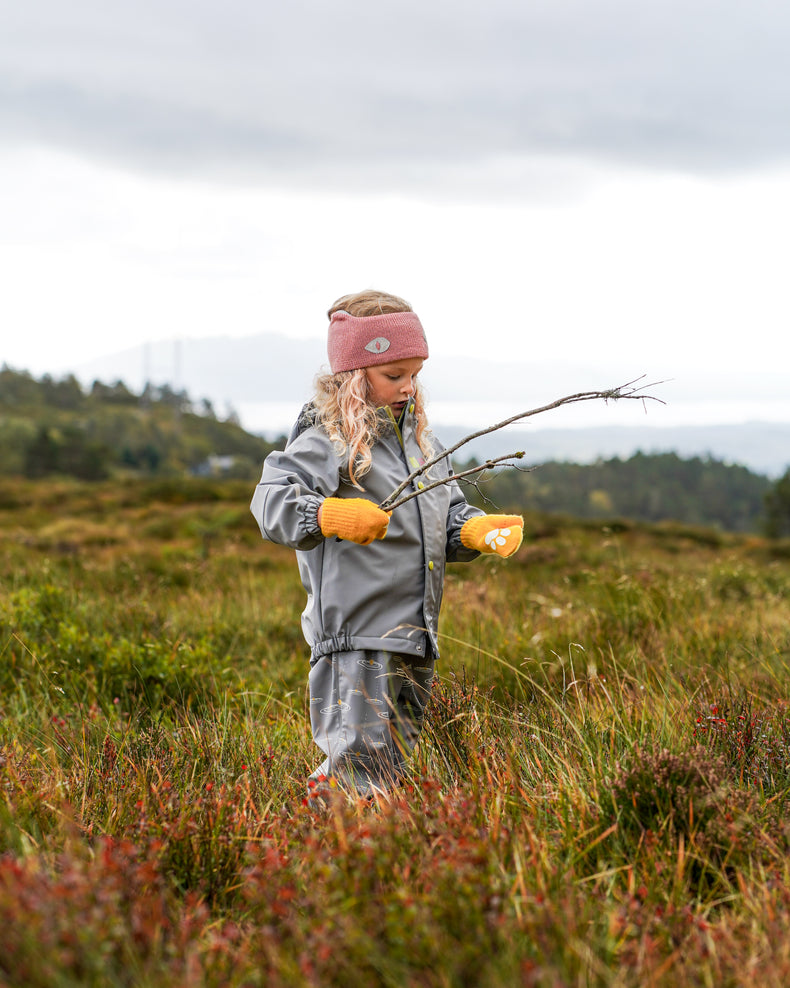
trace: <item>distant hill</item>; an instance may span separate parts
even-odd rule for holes
[[[130,390],[141,392],[147,381],[167,382],[173,391],[184,390],[199,399],[207,397],[221,413],[259,403],[289,403],[296,408],[310,397],[313,376],[326,362],[325,340],[318,338],[294,340],[277,333],[264,333],[241,338],[222,337],[160,341],[118,352],[75,367],[76,377],[88,388],[93,381],[123,381]],[[790,464],[790,424],[756,421],[738,425],[662,426],[660,414],[648,417],[645,426],[586,426],[582,428],[538,428],[539,418],[527,429],[495,434],[471,446],[469,452],[482,458],[509,450],[510,443],[525,450],[532,462],[563,460],[585,463],[612,456],[627,457],[638,451],[648,453],[675,452],[685,457],[709,456],[778,478]],[[539,388],[551,398],[590,387],[607,386],[629,379],[625,370],[613,363],[610,380],[600,381],[586,368],[567,362],[529,367],[526,376],[523,365],[442,355],[440,363],[427,362],[425,376],[431,399],[431,419],[443,441],[450,442],[474,430],[474,406],[471,415],[442,416],[440,404],[449,402],[499,400],[518,410],[541,402],[530,400]],[[699,388],[719,399],[736,394],[754,398],[757,389],[771,399],[787,398],[786,371],[768,369],[759,382],[717,379],[666,385],[665,392],[669,401],[691,400]],[[241,419],[246,428],[272,438],[288,430],[289,422],[280,417],[270,428],[254,422],[246,413]]]
[[[57,381],[46,375],[39,381],[27,374],[4,367],[0,370],[0,475],[39,478],[60,474],[94,481],[120,474],[138,476],[168,476],[220,473],[224,476],[250,478],[257,475],[273,444],[244,430],[232,415],[224,420],[217,417],[209,401],[193,404],[185,392],[174,392],[167,385],[134,393],[121,383],[107,385],[97,382],[86,392],[73,375]]]
[[[76,378],[88,385],[95,379],[108,382],[120,379],[133,390],[140,391],[148,381],[167,382],[171,387],[185,390],[197,398],[207,397],[219,408],[228,403],[235,406],[243,402],[291,400],[300,396],[309,397],[313,376],[327,360],[325,342],[317,339],[294,340],[274,332],[241,338],[221,337],[160,341],[133,347],[89,361],[74,368]]]
[[[264,459],[276,445],[244,430],[232,415],[220,420],[208,400],[193,402],[185,392],[176,392],[166,385],[144,388],[138,395],[119,382],[110,385],[95,381],[88,391],[72,375],[57,381],[47,375],[37,381],[25,372],[0,369],[0,475],[40,478],[61,474],[95,481],[115,476],[168,477],[219,474],[255,482]],[[560,512],[584,518],[628,518],[638,521],[673,521],[734,531],[756,531],[763,525],[764,499],[772,484],[767,477],[710,457],[683,459],[675,453],[639,454],[588,463],[547,462],[528,473],[507,468],[488,478],[478,489],[470,488],[470,498],[504,509]],[[479,460],[523,447],[527,452],[524,463],[538,463],[558,448],[558,433],[546,431],[542,457],[538,433],[497,433],[462,448],[455,457],[457,465],[476,455]],[[573,433],[560,439],[572,441]]]
[[[497,471],[468,491],[468,498],[491,511],[530,511],[564,514],[578,518],[605,519],[628,519],[640,522],[676,521],[689,525],[710,527],[733,532],[756,532],[765,526],[765,496],[772,487],[769,480],[740,466],[726,465],[717,460],[696,457],[684,459],[672,453],[650,455],[638,453],[626,459],[614,458],[587,465],[547,462],[531,470],[506,469]]]
[[[507,430],[493,433],[465,445],[457,455],[484,459],[524,449],[528,463],[537,463],[561,461],[586,464],[613,457],[627,458],[638,452],[649,454],[675,453],[683,457],[713,458],[728,464],[744,466],[757,473],[773,478],[781,476],[790,465],[790,425],[756,422],[730,425],[659,427],[640,429],[633,427],[595,427],[584,429]],[[441,440],[448,446],[467,436],[471,430],[444,426],[441,430]]]

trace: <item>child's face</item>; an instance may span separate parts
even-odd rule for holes
[[[415,390],[417,377],[424,363],[423,359],[415,357],[402,359],[391,363],[368,367],[365,371],[369,387],[369,396],[372,403],[378,407],[388,406],[396,418],[401,414],[406,403]]]

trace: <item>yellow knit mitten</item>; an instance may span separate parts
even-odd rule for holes
[[[390,514],[377,507],[373,502],[363,498],[342,498],[328,497],[321,504],[321,533],[326,537],[334,536],[363,545],[368,545],[376,539],[384,539],[389,523]]]
[[[460,537],[462,544],[468,548],[485,553],[494,553],[507,558],[517,551],[522,542],[524,522],[522,516],[498,515],[491,514],[471,518],[461,527]]]

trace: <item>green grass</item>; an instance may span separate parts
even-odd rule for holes
[[[675,526],[596,525],[530,515],[523,548],[512,561],[486,559],[449,569],[443,617],[440,677],[406,786],[378,807],[339,800],[323,811],[307,797],[304,780],[318,759],[309,734],[305,686],[308,660],[297,622],[303,598],[292,553],[260,542],[240,487],[4,483],[0,492],[0,906],[0,985],[421,986],[784,984],[790,977],[789,765],[790,560],[766,541]]]

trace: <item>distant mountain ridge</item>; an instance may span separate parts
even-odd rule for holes
[[[96,380],[87,391],[73,375],[57,379],[45,374],[40,380],[3,366],[0,373],[0,475],[34,480],[66,475],[85,481],[143,478],[184,478],[189,475],[232,478],[253,483],[274,443],[244,430],[232,415],[221,421],[206,400],[194,401],[185,390],[175,391],[168,384],[150,386],[136,395],[120,381],[107,385]],[[487,472],[469,487],[469,496],[510,511],[527,510],[601,519],[611,517],[650,522],[669,521],[720,528],[727,531],[759,531],[767,519],[765,502],[772,485],[770,477],[716,457],[682,456],[675,451],[631,453],[623,448],[620,455],[597,455],[589,463],[589,449],[603,450],[606,442],[599,437],[594,447],[576,447],[572,458],[559,455],[563,442],[580,439],[579,431],[506,434],[500,430],[458,448],[455,459],[463,464],[474,454],[479,462],[500,453],[511,454],[523,447],[526,458],[521,465],[536,469]],[[469,433],[457,427],[442,435],[450,442]],[[603,431],[629,433],[635,441],[644,437],[644,429]],[[541,452],[540,438],[548,445]]]
[[[175,390],[185,389],[193,399],[208,398],[219,409],[253,403],[303,402],[311,396],[313,376],[327,363],[325,339],[313,338],[295,340],[273,332],[238,338],[220,337],[158,341],[101,357],[73,368],[81,382],[121,380],[133,390],[141,391],[146,381],[170,384]],[[524,429],[495,433],[464,448],[460,455],[483,458],[523,448],[531,462],[561,460],[585,463],[613,456],[627,457],[636,452],[676,452],[682,456],[711,456],[774,477],[781,476],[790,464],[790,423],[756,421],[731,425],[623,426],[589,426],[577,428]],[[459,396],[514,402],[514,408],[523,408],[525,391],[534,392],[537,384],[554,397],[590,386],[608,386],[628,379],[627,371],[613,362],[604,382],[599,373],[568,361],[530,367],[527,381],[523,365],[480,360],[454,355],[426,365],[425,375],[432,402],[458,401]],[[703,384],[718,397],[731,393],[752,396],[758,392],[772,398],[785,397],[788,391],[784,374],[778,370],[766,372],[759,382],[707,378]],[[450,425],[432,413],[438,434],[447,445],[476,428],[457,417]],[[684,387],[674,386],[672,401],[693,398],[696,382],[687,382]],[[247,430],[263,432],[270,437],[288,430],[283,422],[265,430],[241,418]]]
[[[575,462],[583,464],[614,457],[627,458],[639,451],[647,454],[675,452],[682,457],[710,457],[727,463],[745,466],[754,472],[773,478],[781,476],[790,465],[790,425],[754,422],[728,425],[662,427],[643,429],[632,427],[595,427],[580,429],[555,429],[496,432],[463,446],[456,454],[456,458],[465,459],[471,456],[484,459],[517,450],[525,451],[525,460],[530,463],[557,461]],[[445,445],[452,445],[470,431],[446,426],[441,429],[441,439]]]

